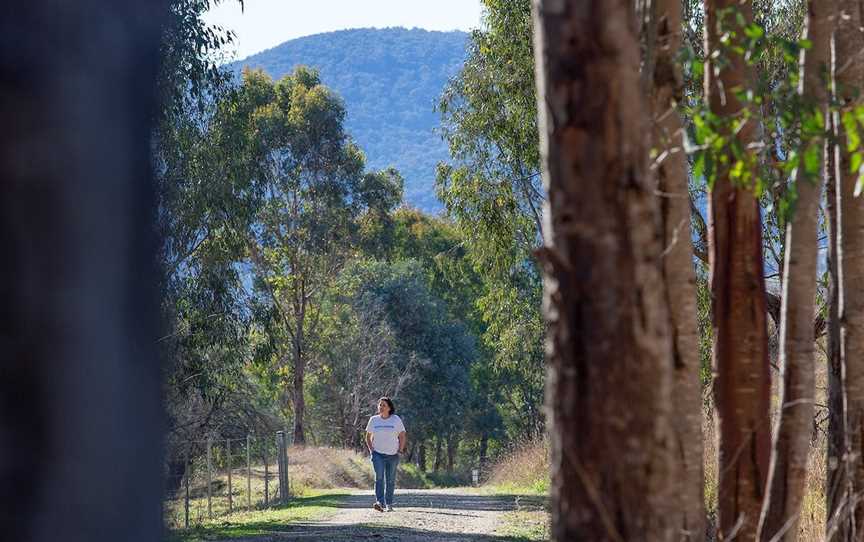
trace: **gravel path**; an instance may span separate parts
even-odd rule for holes
[[[519,510],[535,510],[543,507],[543,502],[541,498],[496,496],[482,495],[469,488],[453,488],[436,490],[397,490],[395,512],[378,512],[370,508],[375,499],[370,491],[356,492],[346,499],[334,515],[322,521],[292,524],[285,530],[262,538],[249,539],[249,542],[278,541],[360,541],[371,540],[385,542],[499,542],[512,539],[495,533],[503,526],[503,517],[507,512]]]

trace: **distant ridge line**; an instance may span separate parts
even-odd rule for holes
[[[405,201],[429,213],[443,209],[434,192],[436,163],[449,160],[447,148],[437,131],[440,120],[434,108],[449,79],[456,75],[464,63],[470,33],[458,30],[443,31],[398,27],[345,29],[299,37],[227,65],[237,75],[243,67],[261,68],[272,77],[279,78],[289,73],[299,64],[317,68],[323,83],[342,96],[347,110],[346,129],[367,156],[367,166],[373,170],[395,165],[405,178]]]

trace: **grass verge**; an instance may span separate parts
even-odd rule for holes
[[[550,535],[549,524],[549,516],[548,512],[541,510],[537,510],[529,511],[521,511],[509,512],[504,515],[504,524],[497,530],[496,535],[505,537],[509,540],[515,540],[527,542],[539,542],[549,540]]]
[[[504,513],[501,525],[495,534],[506,539],[521,542],[537,542],[550,540],[550,516],[548,506],[548,478],[544,478],[531,484],[502,483],[495,485],[487,485],[477,489],[483,494],[504,497],[516,503],[516,510]]]
[[[168,542],[192,542],[261,536],[285,531],[291,523],[323,519],[334,513],[340,504],[349,494],[337,491],[310,491],[303,496],[293,498],[289,504],[270,508],[235,513],[228,516],[205,520],[188,529],[170,530],[167,538]]]

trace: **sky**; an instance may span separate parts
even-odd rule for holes
[[[234,59],[241,59],[291,39],[319,33],[352,28],[370,27],[381,28],[394,26],[417,27],[429,30],[469,30],[479,26],[481,14],[481,0],[245,0],[245,7],[241,12],[239,1],[225,0],[208,12],[205,18],[208,23],[218,25],[235,32]]]

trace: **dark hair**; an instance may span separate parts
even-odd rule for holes
[[[388,404],[390,411],[388,415],[392,415],[396,413],[396,410],[393,402],[390,398],[386,396],[382,396],[379,400],[380,403],[380,401],[384,401]]]

